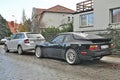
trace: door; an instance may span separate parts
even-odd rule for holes
[[[8,45],[9,49],[13,50],[17,50],[17,48],[20,40],[21,41],[23,40],[21,38],[22,34],[16,34],[12,36],[14,37],[11,38],[11,40],[9,40],[9,45],[8,43],[9,47]]]
[[[63,45],[64,35],[60,35],[58,36],[52,40],[48,46],[47,53],[48,56],[57,58],[61,58],[61,54],[63,47]]]
[[[14,49],[14,47],[13,43],[16,36],[16,34],[13,34],[10,39],[10,40],[7,41],[8,50],[9,49]]]

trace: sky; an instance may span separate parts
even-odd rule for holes
[[[37,8],[41,8],[46,9],[52,7],[56,5],[61,5],[68,8],[75,10],[76,10],[76,3],[78,3],[82,1],[86,1],[84,0],[0,0],[0,14],[8,21],[16,21],[18,23],[22,22],[22,13],[24,8],[25,12],[27,18],[31,18],[32,10],[33,7]]]

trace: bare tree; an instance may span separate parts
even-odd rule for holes
[[[32,31],[35,32],[41,33],[45,28],[45,23],[41,21],[42,17],[42,15],[40,14],[35,14],[34,16],[33,14],[32,21]]]

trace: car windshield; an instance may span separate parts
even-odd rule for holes
[[[77,39],[102,39],[105,38],[98,35],[93,34],[81,33],[74,33],[74,38]]]
[[[44,38],[41,34],[35,33],[27,33],[27,37],[30,38],[39,38],[44,39]]]

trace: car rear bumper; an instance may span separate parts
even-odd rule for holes
[[[111,55],[113,53],[112,49],[106,49],[106,50],[94,51],[89,54],[94,54],[91,56],[96,57],[102,56]]]
[[[110,55],[114,52],[113,51],[112,49],[104,49],[106,50],[93,51],[85,51],[88,53],[83,55],[84,54],[81,54],[79,55],[80,59],[87,60],[96,59],[94,58],[106,56],[109,55]]]
[[[34,50],[36,45],[36,44],[43,43],[45,41],[43,40],[39,42],[36,42],[32,41],[34,42],[31,41],[30,43],[22,44],[24,50]]]
[[[35,49],[35,45],[27,44],[26,44],[22,46],[23,51],[32,50],[33,50]]]

